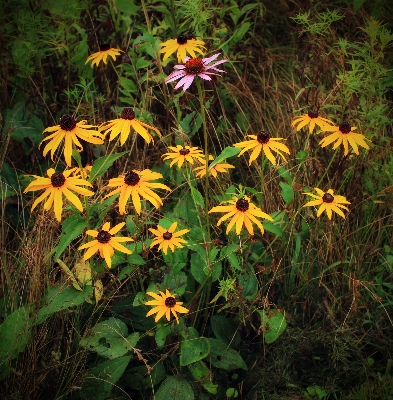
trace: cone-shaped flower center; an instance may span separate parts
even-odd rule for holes
[[[176,299],[173,297],[167,297],[165,300],[165,306],[168,306],[166,307],[171,308],[175,307],[176,303]]]
[[[110,44],[106,43],[102,43],[104,44],[100,44],[100,51],[108,51],[110,48]]]
[[[330,194],[329,193],[325,193],[322,198],[323,202],[328,203],[332,203],[334,200],[334,196],[333,196]]]
[[[65,130],[66,131],[72,131],[76,126],[76,120],[70,115],[67,114],[62,116],[60,124],[61,129]]]
[[[244,212],[248,210],[249,208],[249,203],[246,199],[242,198],[242,199],[237,200],[236,205],[237,210]]]
[[[177,39],[177,43],[180,45],[183,45],[187,43],[187,36],[183,35],[179,35]]]
[[[318,112],[316,111],[309,111],[308,114],[309,117],[313,119],[316,118],[320,117],[319,116]]]
[[[180,155],[185,156],[189,154],[190,152],[190,150],[186,148],[182,149],[179,151],[179,153]]]
[[[163,239],[166,240],[170,240],[172,237],[172,233],[171,233],[167,231],[168,232],[163,233]]]
[[[189,74],[196,75],[203,72],[205,69],[202,59],[198,58],[190,58],[185,64],[185,70],[186,74]]]
[[[100,231],[99,231],[96,238],[98,242],[104,244],[109,242],[112,236],[108,231],[102,230]]]
[[[350,132],[351,132],[351,126],[349,122],[346,121],[344,122],[339,125],[339,129],[341,133],[346,134]]]
[[[53,187],[59,187],[63,186],[66,180],[66,179],[63,174],[59,172],[55,172],[51,177],[51,183]]]
[[[124,108],[121,114],[121,118],[124,119],[129,120],[133,120],[135,118],[135,114],[132,108],[125,107],[127,108]]]
[[[127,173],[124,179],[125,184],[133,186],[137,185],[140,180],[140,179],[139,175],[135,172],[133,171],[131,171]]]
[[[266,144],[270,140],[270,136],[268,132],[264,131],[262,131],[257,134],[257,141],[262,144]]]

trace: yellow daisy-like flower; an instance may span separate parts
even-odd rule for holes
[[[37,205],[37,204],[47,199],[44,205],[44,210],[49,210],[53,205],[56,218],[60,223],[63,207],[63,194],[79,211],[83,212],[83,207],[81,202],[77,196],[73,192],[86,196],[92,196],[94,192],[78,186],[92,186],[92,184],[87,181],[74,176],[69,176],[74,172],[74,168],[63,172],[57,172],[52,168],[47,170],[48,178],[32,175],[37,179],[31,182],[24,191],[24,193],[31,191],[46,189],[33,203],[32,212]]]
[[[101,257],[104,258],[107,264],[108,268],[111,268],[111,258],[114,254],[115,249],[121,252],[128,254],[133,254],[130,250],[119,243],[124,242],[133,241],[133,239],[126,237],[115,237],[116,233],[117,233],[122,229],[125,224],[124,222],[118,224],[111,229],[110,228],[110,223],[106,221],[103,225],[100,231],[94,230],[87,230],[86,234],[95,238],[95,240],[89,242],[84,244],[77,249],[79,250],[88,249],[84,255],[83,259],[86,260],[93,256],[97,252],[99,252]]]
[[[162,249],[166,255],[168,251],[168,246],[174,253],[175,249],[175,246],[181,248],[183,247],[181,243],[188,243],[183,239],[179,237],[189,232],[189,230],[185,229],[175,232],[177,226],[177,222],[174,222],[168,230],[158,225],[157,229],[149,228],[149,231],[156,235],[156,236],[150,246],[150,248],[158,244],[159,245],[158,250]]]
[[[167,321],[171,321],[170,320],[171,313],[175,318],[178,324],[180,322],[176,313],[188,313],[189,310],[181,306],[183,303],[176,300],[174,295],[171,294],[167,288],[165,294],[160,291],[160,295],[153,292],[147,292],[147,294],[155,299],[147,302],[144,304],[156,306],[147,313],[146,318],[154,314],[158,314],[155,317],[155,322],[158,322],[165,314]]]
[[[334,191],[330,188],[325,194],[320,188],[315,188],[315,191],[319,194],[317,195],[308,192],[303,194],[309,195],[317,200],[308,201],[303,207],[310,206],[314,206],[321,205],[318,210],[317,217],[319,217],[325,210],[330,220],[332,216],[332,211],[334,211],[342,217],[345,218],[343,211],[339,208],[347,209],[345,210],[349,211],[347,207],[342,204],[351,204],[344,196],[334,195],[333,197]]]
[[[203,163],[205,159],[201,149],[198,149],[198,147],[194,147],[177,145],[176,147],[169,146],[168,148],[173,152],[169,153],[162,154],[163,159],[166,160],[172,159],[170,166],[171,168],[177,162],[179,169],[183,165],[184,161],[190,162],[189,163],[194,165],[194,159],[196,159],[200,162]]]
[[[78,176],[84,178],[82,179],[86,178],[86,179],[88,178],[90,173],[92,169],[92,167],[91,165],[87,165],[84,167],[80,168],[78,167],[74,168],[73,176]]]
[[[132,108],[124,108],[121,114],[121,118],[109,121],[104,123],[99,126],[99,132],[105,131],[105,134],[110,132],[110,136],[109,141],[111,141],[115,138],[120,134],[120,144],[123,145],[129,136],[131,129],[133,129],[144,138],[147,143],[150,143],[153,139],[151,135],[145,128],[151,129],[157,133],[161,138],[161,134],[159,130],[134,118],[135,114]]]
[[[233,165],[219,162],[212,167],[209,166],[207,169],[209,175],[210,175],[216,178],[218,173],[227,173],[229,168],[235,168]],[[204,162],[204,165],[196,168],[192,171],[197,172],[196,176],[200,178],[204,177],[206,174],[206,162]],[[213,156],[209,155],[209,159],[210,161],[214,159]]]
[[[149,182],[163,177],[161,173],[154,172],[149,169],[142,170],[144,171],[132,170],[123,176],[123,174],[116,178],[110,179],[108,185],[105,187],[117,187],[117,188],[105,196],[104,199],[117,194],[120,193],[119,204],[119,211],[121,215],[126,214],[126,204],[129,198],[131,197],[134,206],[137,213],[141,214],[141,201],[140,197],[144,198],[151,202],[158,209],[163,203],[160,197],[156,193],[151,190],[151,188],[158,189],[164,189],[169,191],[172,189],[161,183]]]
[[[78,147],[77,151],[82,151],[83,149],[79,139],[83,139],[87,142],[95,144],[102,144],[104,136],[100,133],[89,128],[96,128],[92,125],[87,125],[85,120],[78,122],[69,114],[62,116],[60,124],[52,127],[47,128],[42,132],[54,132],[43,139],[38,147],[40,147],[43,142],[50,140],[50,142],[45,145],[43,152],[44,158],[49,151],[51,152],[51,158],[53,162],[54,153],[64,139],[65,142],[64,147],[64,156],[67,166],[71,168],[71,159],[73,143]]]
[[[299,131],[299,130],[307,125],[309,125],[309,132],[312,133],[316,125],[320,127],[321,129],[325,127],[325,126],[329,126],[334,125],[332,121],[328,119],[320,117],[318,112],[316,111],[310,111],[306,114],[304,114],[300,116],[295,117],[290,126],[295,127],[295,125],[297,125],[296,130]]]
[[[177,51],[177,56],[178,62],[184,62],[187,52],[194,58],[198,57],[196,56],[195,51],[203,56],[205,48],[204,46],[205,42],[201,40],[189,39],[185,35],[181,35],[176,39],[171,39],[164,42],[159,45],[163,47],[160,51],[160,53],[164,53],[163,62],[172,54]]]
[[[98,65],[102,60],[104,64],[107,64],[107,56],[111,56],[114,61],[119,54],[124,51],[115,48],[111,48],[109,44],[105,43],[100,45],[100,50],[97,52],[90,55],[87,59],[85,63],[86,64],[90,61],[92,61],[91,67],[94,67],[94,65]]]
[[[290,154],[289,148],[285,145],[277,141],[284,140],[283,138],[271,138],[269,133],[265,131],[261,131],[256,135],[246,135],[252,139],[252,140],[245,141],[233,144],[234,147],[243,148],[238,156],[241,156],[245,151],[253,149],[249,161],[249,165],[258,157],[262,150],[266,156],[272,163],[274,165],[276,165],[276,160],[271,151],[272,150],[276,152],[286,161],[284,154],[280,152],[284,152]]]
[[[330,132],[334,132],[326,137],[322,139],[319,143],[322,148],[336,141],[332,149],[336,149],[342,143],[344,147],[344,155],[346,156],[349,150],[348,143],[350,144],[356,154],[359,155],[358,145],[368,150],[370,149],[369,145],[366,142],[367,139],[364,135],[354,132],[358,127],[351,127],[349,122],[345,121],[338,126],[325,126],[322,131]]]
[[[252,235],[254,234],[252,223],[253,222],[258,226],[262,234],[265,232],[262,224],[257,218],[263,218],[273,222],[273,218],[251,203],[249,197],[245,196],[239,199],[237,196],[233,196],[231,200],[221,202],[219,206],[214,207],[208,212],[223,212],[228,213],[219,219],[217,226],[218,226],[224,221],[231,218],[226,230],[227,235],[232,228],[236,223],[236,234],[239,235],[244,224],[248,232]],[[226,205],[220,205],[222,204],[228,204]]]

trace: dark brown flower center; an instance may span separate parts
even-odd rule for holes
[[[109,242],[112,236],[108,231],[102,230],[98,232],[96,239],[98,242],[104,244]]]
[[[179,153],[180,155],[185,156],[189,154],[190,152],[190,150],[186,148],[182,149],[179,151]]]
[[[53,187],[59,187],[63,186],[66,180],[65,176],[61,173],[59,172],[55,172],[51,177],[51,183]]]
[[[67,114],[62,116],[60,124],[61,129],[65,130],[66,131],[72,131],[76,126],[76,120],[70,115]]]
[[[165,306],[168,306],[166,307],[171,308],[175,307],[176,303],[176,299],[173,297],[167,297],[165,300]]]
[[[346,122],[342,122],[339,126],[339,129],[341,133],[346,134],[350,132],[351,132],[351,126],[349,122],[345,121]]]
[[[316,118],[320,117],[319,116],[318,112],[316,111],[309,111],[308,114],[309,117],[313,119]]]
[[[185,70],[186,74],[189,74],[196,75],[205,71],[205,67],[203,63],[202,59],[198,58],[190,58],[185,64]]]
[[[237,210],[244,212],[246,212],[249,208],[249,203],[246,199],[242,198],[242,199],[237,200],[236,205]]]
[[[127,173],[124,179],[125,184],[133,186],[137,185],[140,180],[140,179],[139,175],[135,172],[133,171],[131,171]]]
[[[167,231],[168,232],[163,233],[163,239],[166,240],[170,240],[172,237],[172,233],[171,233]]]
[[[270,136],[268,132],[264,131],[260,131],[257,135],[257,141],[262,144],[266,144],[270,140]]]
[[[100,51],[108,51],[110,48],[110,44],[106,43],[102,43],[104,44],[100,44],[99,49],[100,47]]]
[[[179,35],[177,39],[177,43],[180,45],[183,45],[187,43],[187,36],[183,35]]]
[[[125,107],[127,108],[124,108],[121,114],[121,118],[124,119],[129,120],[133,120],[135,118],[135,114],[132,108]]]
[[[329,193],[325,193],[322,198],[323,202],[328,203],[332,203],[334,200],[334,196],[333,196],[330,194]]]

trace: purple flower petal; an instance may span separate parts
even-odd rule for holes
[[[188,56],[187,55],[184,59],[184,63],[185,63],[192,58]]]
[[[181,70],[179,69],[184,69],[185,67],[185,65],[176,65],[172,68],[176,69]]]
[[[207,68],[211,68],[223,63],[229,61],[227,60],[221,60],[219,61],[214,63],[214,64],[207,66]]]
[[[172,73],[165,79],[166,84],[167,83],[168,83],[176,80],[186,75],[187,74],[183,71],[176,71]]]
[[[203,73],[199,73],[198,76],[203,79],[206,80],[211,81],[211,79],[207,74]]]
[[[182,86],[184,91],[190,87],[193,81],[195,76],[193,75],[186,75],[179,81],[175,87],[176,90]]]
[[[218,53],[210,57],[206,58],[205,58],[202,60],[205,66],[210,63],[210,62],[214,60],[222,54]]]

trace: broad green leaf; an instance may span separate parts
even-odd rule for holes
[[[155,400],[193,400],[195,399],[193,391],[189,383],[184,379],[178,376],[168,376],[165,380],[160,386],[155,395]]]
[[[283,167],[279,167],[277,173],[278,171],[279,176],[284,178],[287,182],[288,184],[292,185],[292,179],[290,173]]]
[[[233,349],[229,348],[225,343],[217,339],[209,338],[210,348],[210,361],[215,367],[220,368],[226,370],[233,370],[241,368],[246,370],[248,369],[243,359],[238,352]]]
[[[208,339],[204,338],[197,338],[193,339],[188,339],[182,342],[180,348],[180,365],[185,366],[200,360],[208,356],[209,352],[209,343]]]
[[[257,310],[261,318],[261,326],[263,329],[263,334],[265,342],[269,344],[277,340],[280,335],[285,331],[287,323],[285,317],[282,313],[277,310],[261,311]]]
[[[274,234],[280,237],[283,237],[284,235],[284,231],[277,225],[273,223],[266,220],[265,221],[264,219],[263,226],[265,230]]]
[[[212,379],[212,374],[210,370],[208,368],[201,360],[197,362],[190,365],[189,366],[190,371],[193,376],[209,393],[213,394],[217,394],[218,385],[217,384],[213,384]]]
[[[286,204],[290,204],[294,199],[294,192],[292,187],[286,183],[284,182],[279,182],[279,184],[281,188],[281,194]]]
[[[197,189],[192,186],[191,187],[191,193],[196,205],[203,206],[204,206],[205,203],[202,195]]]
[[[127,255],[127,262],[132,265],[145,265],[146,263],[146,262],[139,254],[133,253],[134,254]]]
[[[90,173],[89,180],[90,182],[94,182],[94,180],[100,177],[112,166],[114,162],[122,156],[128,153],[129,152],[123,152],[115,154],[110,154],[106,156],[104,156],[96,160],[93,165]]]
[[[296,155],[296,159],[300,160],[300,162],[304,162],[308,157],[308,152],[304,150],[300,150]]]
[[[229,262],[233,268],[240,271],[242,270],[237,256],[237,252],[239,249],[239,245],[237,244],[231,244],[226,246],[221,249],[220,258],[227,258]]]
[[[70,243],[76,238],[87,228],[87,224],[86,220],[81,217],[81,216],[77,214],[73,214],[64,221],[62,225],[62,234],[58,245],[56,250],[55,259],[58,259],[65,250]]]
[[[136,266],[132,265],[127,265],[126,267],[122,268],[120,272],[119,273],[118,278],[119,280],[123,280],[132,274],[137,268]]]
[[[209,165],[209,169],[214,167],[217,164],[221,162],[221,161],[234,156],[241,152],[241,148],[233,147],[227,147],[223,149],[223,150]]]
[[[203,283],[206,278],[206,275],[204,271],[206,264],[205,260],[197,253],[192,253],[191,256],[190,262],[191,266],[190,271],[191,269],[191,273],[196,281],[201,284]]]
[[[141,6],[135,5],[133,0],[115,0],[114,3],[116,8],[120,11],[125,14],[131,15],[135,15],[139,10]]]
[[[157,345],[158,348],[161,349],[165,346],[166,342],[166,338],[171,332],[171,327],[168,325],[163,325],[158,327],[155,333],[155,338]]]
[[[65,273],[71,281],[74,288],[79,291],[83,291],[83,290],[79,285],[75,277],[71,271],[68,267],[62,260],[58,259],[56,261],[60,266]]]
[[[174,293],[178,295],[178,296],[182,296],[185,292],[187,285],[187,278],[186,273],[182,271],[178,272],[175,276],[173,269],[171,268],[168,273],[164,275],[164,277],[163,281],[161,285],[162,289],[166,288],[172,293]]]
[[[220,340],[226,344],[232,346],[232,347],[237,346],[240,342],[240,335],[238,331],[238,325],[232,319],[224,317],[220,315],[213,315],[211,318],[211,327],[216,338]]]
[[[367,0],[354,0],[353,3],[353,9],[356,13],[358,11],[365,2]]]
[[[243,288],[244,288],[242,293],[244,297],[252,296],[257,292],[258,288],[258,282],[254,274],[252,273],[246,273],[239,276],[239,286],[243,286]]]

